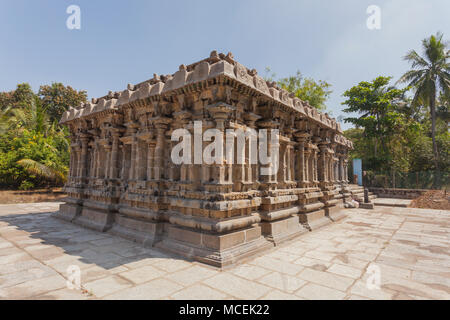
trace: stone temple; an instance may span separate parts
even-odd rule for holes
[[[64,113],[60,123],[68,126],[71,136],[71,156],[69,178],[64,190],[69,194],[56,216],[82,226],[124,237],[140,243],[219,267],[230,265],[294,237],[344,217],[344,204],[351,196],[347,176],[347,153],[353,144],[343,136],[339,123],[279,87],[273,82],[268,82],[236,61],[231,53],[224,54],[213,51],[208,58],[189,65],[181,65],[175,74],[158,76],[127,88],[73,108]],[[249,160],[250,148],[246,145],[244,163],[200,164],[175,164],[171,159],[171,151],[176,142],[171,139],[172,131],[181,128],[194,131],[194,121],[201,121],[203,130],[216,128],[222,131],[230,128],[279,129],[279,170],[272,175],[260,175],[261,164],[252,164]],[[211,142],[203,142],[203,148]]]

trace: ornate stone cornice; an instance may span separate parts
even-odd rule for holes
[[[90,102],[71,108],[63,114],[60,123],[67,123],[96,115],[119,112],[130,105],[141,104],[145,101],[160,101],[163,96],[172,96],[176,98],[177,103],[184,104],[184,94],[191,92],[200,92],[212,83],[226,84],[254,97],[259,97],[260,102],[269,102],[278,109],[300,116],[321,127],[330,129],[338,133],[342,133],[339,123],[325,114],[320,112],[305,102],[297,98],[292,94],[278,87],[275,83],[266,81],[257,74],[256,70],[250,70],[241,64],[235,61],[231,52],[227,55],[213,51],[209,58],[205,59],[187,66],[181,65],[178,71],[171,75],[154,75],[153,78],[135,85],[129,84],[125,90],[120,92],[109,92],[106,96],[94,99]],[[335,135],[339,137],[336,142],[351,148],[351,143],[343,136]]]

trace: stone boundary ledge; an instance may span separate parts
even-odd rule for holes
[[[412,189],[390,188],[379,188],[369,187],[369,191],[375,193],[378,197],[387,198],[410,199],[415,199],[419,197],[429,190],[425,189]]]

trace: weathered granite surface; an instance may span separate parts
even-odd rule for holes
[[[113,233],[149,246],[153,246],[217,266],[225,266],[303,233],[343,217],[342,204],[349,195],[347,175],[347,154],[352,145],[342,134],[342,130],[337,122],[286,91],[262,79],[255,70],[250,70],[235,61],[231,53],[224,55],[213,51],[209,58],[187,66],[183,65],[172,75],[154,75],[153,79],[134,85],[121,92],[112,92],[103,97],[69,110],[63,116],[60,122],[67,125],[71,133],[71,161],[69,178],[65,189],[69,196],[57,216],[73,223],[101,231]],[[280,133],[279,146],[280,168],[276,174],[260,176],[260,164],[250,164],[248,145],[245,149],[245,164],[188,164],[175,165],[170,159],[171,149],[176,143],[171,140],[171,132],[180,128],[194,131],[194,121],[201,121],[203,129],[216,128],[220,130],[244,128],[261,129],[278,129]]]

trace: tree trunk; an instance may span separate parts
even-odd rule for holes
[[[431,114],[432,126],[431,130],[433,147],[434,161],[435,168],[434,185],[435,189],[438,185],[438,183],[440,175],[439,165],[438,161],[439,157],[438,151],[435,134],[436,126],[436,120],[435,99],[435,94],[430,95],[430,104]]]
[[[374,141],[374,156],[376,159],[377,155],[377,150],[378,140],[375,136]]]

